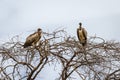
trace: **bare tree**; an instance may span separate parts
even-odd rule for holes
[[[23,43],[19,40],[19,36],[17,36],[11,39],[11,41],[5,43],[0,46],[0,79],[3,80],[29,80],[35,80],[38,76],[41,71],[45,68],[44,66],[51,63],[55,65],[58,63],[62,66],[60,74],[58,78],[56,79],[61,80],[74,80],[77,78],[73,76],[76,75],[79,77],[79,80],[120,80],[120,42],[111,41],[107,41],[102,38],[98,37],[90,37],[89,36],[87,45],[84,49],[81,45],[78,40],[74,37],[70,37],[72,36],[68,35],[67,32],[63,29],[59,30],[56,30],[51,33],[48,33],[44,32],[43,37],[43,38],[37,46],[33,47],[23,48]]]

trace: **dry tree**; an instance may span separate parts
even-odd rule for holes
[[[118,80],[120,79],[119,74],[120,76],[120,42],[112,41],[107,41],[100,37],[89,37],[87,43],[87,45],[84,49],[82,46],[76,38],[69,35],[68,36],[67,32],[63,29],[59,30],[56,30],[51,33],[44,32],[43,35],[42,39],[38,45],[34,47],[32,46],[27,48],[23,48],[23,41],[22,43],[19,39],[19,36],[17,36],[11,39],[11,41],[5,43],[0,46],[0,79],[3,80],[34,80],[38,77],[40,72],[45,68],[46,68],[45,65],[49,64],[51,67],[51,64],[55,66],[56,68],[56,63],[59,63],[61,66],[61,70],[58,77],[55,79],[62,80],[110,80]],[[75,76],[76,74],[77,76],[77,77]]]

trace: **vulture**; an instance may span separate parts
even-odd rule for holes
[[[79,23],[79,28],[77,28],[77,36],[79,40],[79,42],[83,45],[81,46],[85,46],[87,43],[87,31],[82,27],[82,23]]]
[[[36,32],[32,34],[27,37],[25,42],[23,46],[25,48],[29,46],[36,46],[37,42],[40,40],[42,32],[42,29],[38,28],[37,32]]]

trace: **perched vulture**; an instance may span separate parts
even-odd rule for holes
[[[83,28],[82,27],[82,23],[79,23],[79,28],[77,30],[77,35],[79,40],[83,47],[84,46],[87,44],[87,31]]]
[[[23,46],[24,46],[24,48],[28,47],[29,46],[35,46],[40,39],[41,37],[42,30],[39,28],[38,28],[37,32],[34,33],[30,35],[26,38],[26,41]]]

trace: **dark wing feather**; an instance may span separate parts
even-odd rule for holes
[[[77,36],[80,42],[79,32],[79,29],[77,29]]]
[[[25,48],[32,45],[33,44],[29,42],[31,41],[26,41],[23,46],[25,47],[23,48]]]
[[[87,40],[87,31],[83,28],[82,27],[82,31],[84,38],[85,36],[85,40]]]
[[[82,32],[85,39],[85,42],[81,44],[84,46],[87,44],[87,31],[83,28],[82,27]]]

